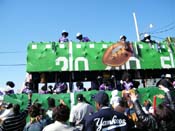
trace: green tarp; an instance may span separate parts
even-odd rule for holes
[[[43,108],[47,109],[48,107],[47,102],[47,98],[50,97],[54,98],[56,101],[56,105],[60,104],[59,103],[60,98],[61,99],[71,108],[71,103],[74,104],[78,103],[77,102],[76,99],[76,95],[79,93],[65,93],[61,94],[33,94],[32,98],[32,102],[37,102],[42,104],[43,106]],[[137,91],[139,95],[139,100],[143,105],[144,100],[148,100],[153,101],[153,96],[157,95],[157,104],[161,103],[163,99],[162,96],[164,96],[164,92],[160,90],[156,87],[150,87],[148,88],[139,88]],[[20,104],[22,110],[23,109],[27,106],[28,99],[26,94],[15,94],[13,95],[8,95],[4,96],[4,101],[16,104]],[[98,91],[93,90],[95,91],[78,92],[85,96],[86,100],[94,106],[94,102],[92,98]],[[110,98],[111,96],[111,91],[106,91],[109,96]],[[119,96],[121,96],[121,92],[119,92]],[[72,95],[73,97],[70,96]]]
[[[109,64],[105,64],[103,60],[111,59],[111,57],[104,58],[104,55],[109,48],[112,51],[108,54],[112,54],[113,57],[116,52],[118,48],[112,47],[117,42],[107,42],[101,41],[103,42],[99,42],[75,43],[77,42],[63,43],[63,44],[56,42],[33,42],[28,45],[27,52],[27,72],[37,72],[68,71],[101,71],[108,70],[112,68]],[[119,67],[115,65],[115,70],[124,69],[122,70],[129,69],[160,69],[175,68],[174,58],[175,60],[175,55],[173,51],[175,50],[173,43],[161,42],[160,45],[154,43],[151,48],[148,43],[138,42],[134,42],[130,45],[132,45],[133,50],[132,54],[127,61],[126,61]],[[120,55],[116,58],[117,59],[121,59]],[[160,51],[158,50],[158,46],[160,46]],[[127,54],[122,54],[125,55]]]

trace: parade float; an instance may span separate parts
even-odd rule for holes
[[[153,44],[142,42],[123,43],[121,42],[85,42],[87,43],[79,42],[70,42],[66,43],[50,42],[32,42],[28,45],[27,52],[27,65],[26,69],[30,76],[30,82],[33,83],[34,88],[38,88],[38,83],[52,83],[57,82],[57,78],[65,82],[88,81],[92,81],[96,79],[100,75],[104,77],[109,78],[114,75],[116,79],[121,79],[122,73],[127,72],[131,74],[133,79],[137,79],[158,78],[163,74],[167,74],[168,73],[173,75],[175,71],[175,54],[174,52],[175,48],[174,43],[169,37],[168,39],[159,43],[153,43]],[[77,93],[49,94],[45,95],[36,93],[33,97],[33,100],[43,104],[46,109],[47,107],[47,98],[52,97],[55,99],[63,99],[67,105],[72,106],[70,105],[76,103],[75,97]],[[140,96],[139,99],[143,105],[144,100],[148,100],[153,101],[153,96],[157,96],[157,104],[163,100],[164,96],[164,92],[160,90],[156,87],[150,88],[140,88],[137,90]],[[27,103],[27,95],[23,94],[15,95],[5,96],[5,101],[16,103],[20,104],[22,108],[26,107]],[[97,91],[92,91],[82,92],[88,101],[93,104],[92,97]],[[110,91],[106,92],[111,96]]]
[[[160,78],[161,74],[165,74],[168,73],[172,74],[175,66],[175,62],[174,43],[170,40],[151,44],[143,42],[134,42],[125,44],[121,42],[85,42],[87,43],[79,42],[80,43],[74,42],[65,43],[51,42],[32,42],[28,45],[27,52],[27,72],[31,75],[32,79],[38,83],[43,82],[54,82],[59,77],[63,81],[69,82],[74,81],[91,81],[97,78],[98,75],[103,75],[109,78],[111,75],[115,75],[117,79],[121,79],[121,74],[125,71],[129,72],[133,78],[139,79],[150,78]],[[126,49],[126,45],[129,47],[129,49]]]

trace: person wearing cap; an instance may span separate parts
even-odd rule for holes
[[[120,38],[120,42],[126,42],[127,37],[125,35],[121,35]]]
[[[85,120],[86,119],[88,115],[92,115],[94,113],[94,109],[93,106],[92,106],[88,103],[87,102],[83,95],[84,94],[78,94],[77,97],[77,101],[78,103],[74,106],[73,107],[71,110],[69,119],[70,125],[74,126],[79,129],[81,130],[85,127],[83,127]]]
[[[82,37],[84,36],[80,33],[78,33],[77,32],[76,37],[80,42],[90,42],[90,39],[87,37]]]
[[[115,111],[111,108],[109,106],[109,98],[108,94],[104,91],[99,91],[94,97],[96,109],[97,109],[97,112],[87,118],[85,124],[85,130],[88,131],[103,131],[101,130],[112,131],[116,130],[119,131],[126,131],[130,130],[130,125],[127,117],[123,114]]]
[[[59,43],[69,42],[69,39],[67,38],[68,36],[68,32],[64,30],[63,30],[61,35],[62,35],[60,39],[59,37]]]
[[[149,34],[144,34],[144,37],[141,41],[149,44],[150,46],[151,49],[153,45],[155,43],[157,43],[153,40],[151,40],[151,35]]]
[[[4,91],[6,95],[13,94],[14,94],[14,90],[12,89],[16,86],[15,85],[12,81],[7,81],[6,84],[7,87],[6,87],[5,91]]]

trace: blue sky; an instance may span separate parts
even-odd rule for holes
[[[25,78],[26,71],[26,67],[24,65],[14,66],[10,66],[8,65],[21,64],[26,64],[26,51],[28,43],[32,41],[38,42],[42,41],[46,42],[51,41],[57,41],[63,29],[67,30],[69,33],[69,39],[73,41],[77,41],[75,38],[76,33],[80,32],[89,37],[93,41],[112,41],[114,42],[118,40],[120,35],[125,34],[129,41],[137,41],[135,30],[134,22],[132,13],[135,12],[137,19],[139,31],[140,33],[145,32],[163,32],[154,34],[152,35],[157,36],[153,38],[160,41],[163,40],[156,37],[164,38],[168,36],[175,36],[175,13],[175,0],[0,0],[0,72],[0,87],[5,87],[6,81],[11,80],[16,83],[16,88],[20,88]],[[149,24],[153,24],[153,28],[149,28]]]

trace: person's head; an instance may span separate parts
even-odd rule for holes
[[[68,37],[68,32],[64,30],[62,32],[62,36],[64,37]]]
[[[156,117],[159,121],[163,120],[167,122],[172,121],[170,120],[174,120],[173,119],[174,112],[170,109],[171,108],[166,105],[162,103],[160,104],[156,107],[155,115]]]
[[[160,80],[160,82],[158,83],[158,87],[162,90],[164,90],[166,87],[169,91],[170,90],[173,88],[171,83],[166,79],[164,79]]]
[[[151,36],[148,34],[144,34],[144,39],[151,39]]]
[[[78,40],[82,40],[83,36],[81,33],[77,33],[76,36],[76,37]]]
[[[47,85],[46,87],[45,85],[41,87],[42,92],[43,91],[47,91]]]
[[[29,110],[29,113],[30,117],[34,117],[32,118],[39,116],[40,114],[40,108],[36,105],[35,104],[31,106]]]
[[[70,110],[66,105],[61,104],[59,105],[55,108],[54,107],[52,118],[55,120],[62,122],[66,122],[69,118]]]
[[[84,101],[84,97],[83,94],[78,94],[77,97],[77,101],[79,102],[83,102]]]
[[[96,107],[98,111],[101,107],[108,106],[109,106],[109,98],[108,94],[104,91],[99,91],[95,96],[94,98]]]
[[[131,81],[131,75],[128,73],[124,72],[122,76],[122,80],[125,81]]]
[[[126,41],[127,37],[125,35],[121,35],[120,37],[120,41]]]
[[[84,86],[82,82],[77,82],[76,85],[78,89],[83,89],[83,85]]]
[[[6,84],[8,86],[12,88],[16,85],[11,81],[7,81]]]
[[[49,108],[54,108],[55,106],[55,99],[50,97],[47,99]]]
[[[13,109],[14,115],[18,115],[20,112],[20,105],[19,104],[15,104],[14,106],[13,104]]]
[[[47,87],[51,90],[53,90],[53,86],[51,85],[50,85]]]
[[[115,111],[123,113],[125,112],[126,108],[128,108],[128,104],[126,100],[127,99],[121,98],[118,100],[118,106],[117,104],[114,108]]]

